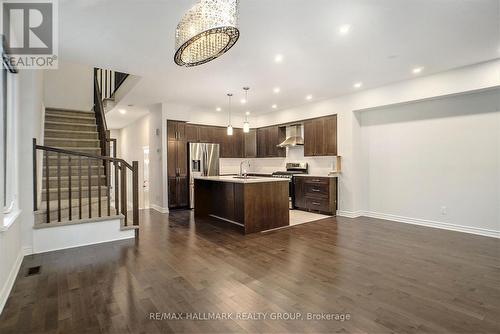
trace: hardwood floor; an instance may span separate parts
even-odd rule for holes
[[[263,234],[244,235],[225,226],[203,222],[194,223],[191,212],[181,211],[165,215],[152,211],[142,211],[141,232],[139,241],[128,240],[48,253],[26,257],[10,297],[0,319],[0,333],[234,333],[238,332],[391,333],[498,333],[500,314],[500,240],[478,236],[366,218],[353,219],[333,218]],[[200,315],[193,312],[233,312],[233,320],[152,320],[149,313],[180,313],[183,317]],[[297,312],[306,317],[308,313],[349,313],[349,321],[319,320],[270,320],[269,317],[286,316]],[[267,320],[236,320],[236,312],[266,312]],[[28,268],[37,265],[42,265],[40,275],[24,277]]]

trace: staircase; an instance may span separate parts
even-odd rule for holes
[[[138,162],[134,161],[132,165],[121,159],[110,156],[110,143],[116,144],[116,140],[110,138],[106,123],[101,92],[102,85],[98,79],[97,68],[94,72],[94,107],[92,111],[88,111],[47,108],[45,114],[44,145],[38,145],[33,138],[33,178],[35,221],[35,228],[39,228],[120,218],[122,222],[122,229],[137,229],[139,224],[138,205]],[[131,191],[131,203],[127,197],[128,193],[127,189]],[[127,178],[131,175],[131,183]],[[41,184],[37,181],[41,178]]]
[[[98,189],[100,185],[101,196],[100,198],[101,210],[107,205],[107,181],[103,164],[98,160],[83,161],[81,180],[82,184],[81,194],[82,198],[82,207],[80,212],[79,201],[80,191],[79,184],[80,180],[79,173],[79,159],[75,156],[71,161],[71,168],[69,168],[70,161],[68,157],[60,157],[60,162],[58,167],[58,153],[52,152],[48,154],[49,164],[48,179],[46,157],[43,158],[43,168],[42,195],[40,208],[36,213],[35,224],[43,224],[55,222],[65,222],[69,220],[69,207],[72,206],[72,218],[84,219],[92,216],[92,212],[98,213],[99,207]],[[97,128],[95,113],[91,111],[84,111],[53,109],[47,109],[45,115],[44,146],[94,155],[100,155],[101,151]],[[72,178],[71,201],[70,200],[69,185],[70,179],[69,175],[70,169]],[[49,205],[50,211],[48,216],[51,221],[47,221],[47,197],[49,197]],[[59,221],[58,204],[60,198],[61,216]],[[90,161],[91,171],[89,178],[88,167]],[[89,198],[89,179],[91,189]],[[60,191],[57,185],[60,181]]]

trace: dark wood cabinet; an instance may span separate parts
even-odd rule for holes
[[[188,177],[168,177],[168,196],[169,208],[184,208],[188,206],[189,197],[188,192]]]
[[[247,158],[256,158],[257,156],[257,130],[255,129],[251,129],[249,133],[245,133],[244,136],[244,157]]]
[[[186,124],[185,122],[177,121],[168,121],[167,124],[167,136],[168,140],[185,140],[186,138]]]
[[[337,150],[337,117],[335,114],[334,116],[324,117],[324,126],[325,132],[324,137],[325,141],[324,145],[325,149],[325,155],[330,156],[337,156],[338,151]]]
[[[304,121],[304,156],[333,156],[337,155],[337,118],[336,114],[335,115],[330,116]]]
[[[200,126],[192,124],[186,124],[186,141],[189,142],[199,142],[199,134]]]
[[[335,216],[337,207],[337,178],[323,177],[299,176],[294,176],[294,206],[298,209],[310,211],[315,211]]]
[[[187,177],[188,173],[187,160],[187,154],[188,136],[191,140],[195,132],[191,126],[188,127],[185,122],[173,121],[168,120],[167,123],[167,136],[168,140],[167,147],[167,162],[168,184],[168,188],[169,208],[175,208],[186,207],[188,204],[188,181]]]
[[[313,121],[314,120],[308,120],[304,122],[304,155],[307,156],[314,156],[315,154],[315,141],[316,143],[315,136],[315,130],[314,132],[315,125]]]
[[[286,149],[277,147],[277,145],[286,139],[286,128],[277,126],[266,127],[257,129],[257,157],[286,157]]]

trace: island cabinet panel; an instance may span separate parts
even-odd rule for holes
[[[295,194],[294,207],[298,209],[310,211],[315,211],[331,215],[335,215],[337,206],[337,178],[323,177],[318,177],[294,176],[294,192]]]
[[[304,121],[304,156],[333,156],[337,155],[337,115],[333,115],[330,116]]]
[[[200,219],[210,217],[222,220],[240,227],[244,233],[253,233],[290,225],[289,224],[288,191],[288,182],[266,182],[252,183],[222,182],[200,179],[195,179],[195,218]]]

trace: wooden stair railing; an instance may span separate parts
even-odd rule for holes
[[[51,211],[50,204],[52,195],[50,193],[50,167],[56,167],[57,189],[56,197],[57,205],[57,221],[62,222],[61,205],[61,160],[67,158],[68,164],[63,168],[67,168],[68,178],[68,221],[81,219],[111,216],[112,211],[110,191],[111,187],[111,173],[105,174],[106,180],[104,186],[102,183],[101,165],[108,171],[111,171],[111,164],[114,168],[114,210],[117,216],[121,213],[124,217],[124,225],[129,226],[127,199],[127,171],[132,172],[132,225],[139,226],[138,171],[138,161],[133,161],[131,165],[122,159],[106,156],[101,156],[38,145],[34,137],[33,142],[33,178],[34,200],[34,210],[38,211],[37,168],[37,150],[43,152],[44,160],[46,184],[45,188],[46,222],[51,223]],[[97,215],[92,214],[92,175],[92,161],[97,161],[97,194],[98,204]],[[87,192],[89,209],[87,218],[82,216],[82,193],[85,189],[81,179],[87,175]],[[78,191],[78,213],[74,214],[72,210],[73,190]],[[102,189],[106,185],[106,215],[103,215],[102,200]],[[50,154],[56,154],[55,166],[51,166]],[[73,168],[77,169],[77,175],[73,176]],[[73,166],[72,161],[78,162]],[[75,182],[77,186],[73,187]]]

